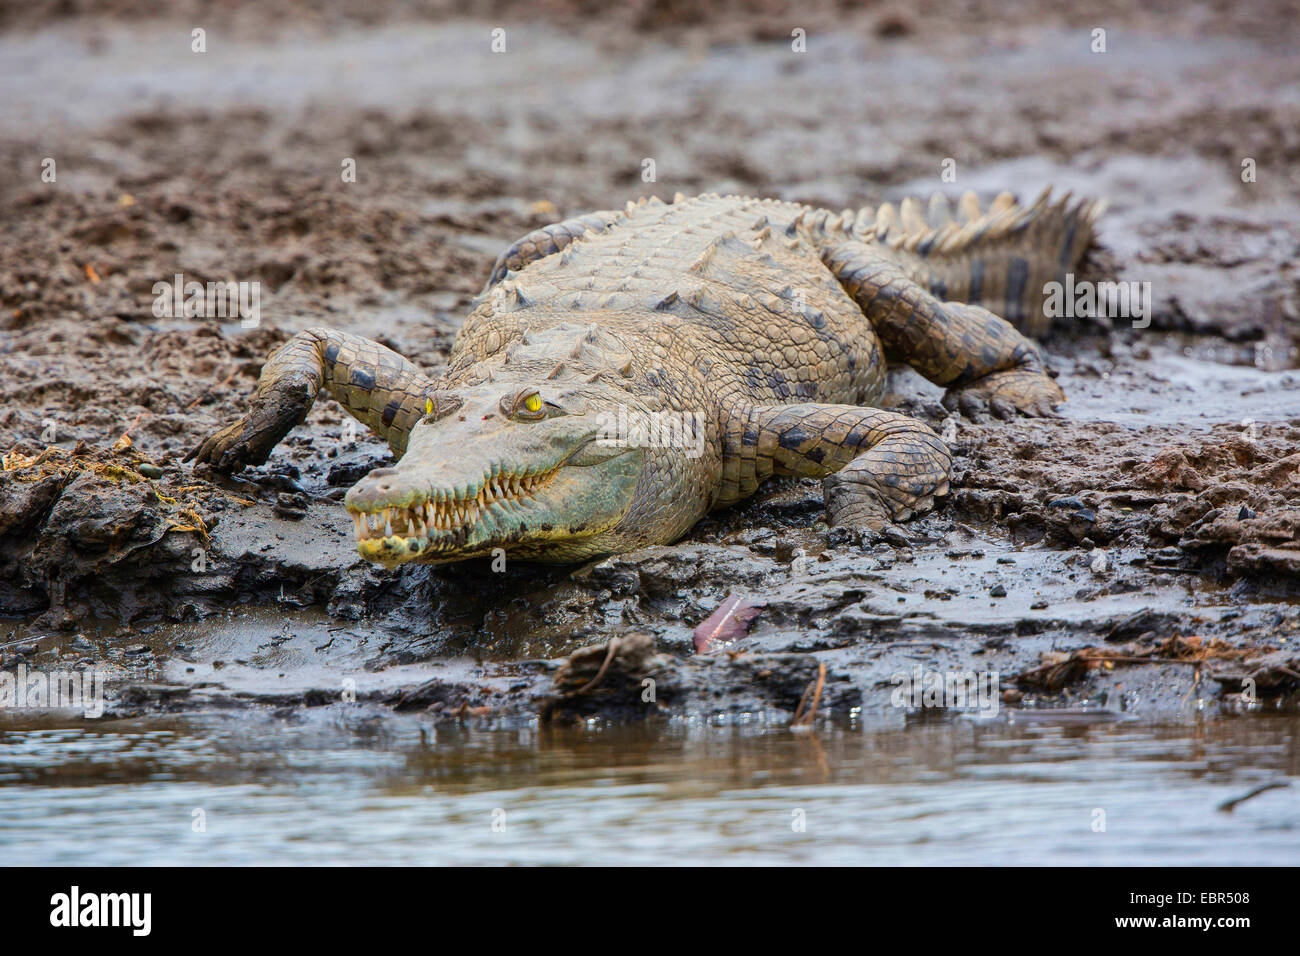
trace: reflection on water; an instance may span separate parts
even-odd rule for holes
[[[1269,791],[1224,814],[1215,807],[1260,783],[1300,776],[1296,716],[1251,716],[1190,725],[1006,726],[953,720],[882,731],[827,727],[811,735],[764,727],[677,723],[658,728],[466,729],[385,716],[357,721],[330,709],[281,720],[241,717],[90,724],[0,721],[0,862],[15,864],[141,864],[732,863],[879,863],[1294,864],[1300,860],[1300,785]]]

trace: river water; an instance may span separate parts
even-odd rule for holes
[[[1259,714],[1170,724],[930,721],[884,730],[842,725],[801,734],[763,722],[676,722],[656,728],[594,726],[540,729],[532,722],[481,729],[352,711],[339,706],[279,717],[210,716],[146,722],[0,721],[0,861],[6,864],[660,864],[679,863],[956,864],[1294,864],[1300,861],[1300,786],[1271,789],[1225,813],[1217,807],[1263,783],[1293,779],[1300,770],[1297,717]]]

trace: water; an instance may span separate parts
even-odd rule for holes
[[[281,719],[247,714],[138,722],[0,722],[0,860],[8,864],[551,864],[810,863],[847,864],[1294,864],[1300,861],[1300,785],[1269,791],[1225,814],[1216,807],[1260,784],[1300,775],[1296,716],[1256,715],[1189,723],[1034,726],[941,721],[883,730],[837,727],[800,735],[779,727],[674,722],[656,727],[470,728],[346,711],[342,705]]]

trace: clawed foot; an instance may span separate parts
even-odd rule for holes
[[[889,523],[878,529],[871,529],[844,525],[831,528],[828,534],[828,544],[833,547],[847,547],[862,550],[868,549],[882,543],[886,543],[895,547],[912,547],[927,542],[925,537],[911,532],[901,525]]]
[[[233,424],[212,433],[188,452],[184,460],[205,464],[218,471],[228,472],[265,463],[278,442],[305,418],[311,402],[303,387],[287,383],[255,399],[249,412]]]
[[[273,423],[271,428],[258,425],[254,415],[248,415],[233,424],[212,433],[186,454],[185,461],[193,460],[198,464],[205,464],[217,471],[226,472],[237,471],[247,467],[261,465],[266,461],[282,433],[278,433]]]
[[[187,462],[193,460],[197,464],[204,464],[216,470],[228,472],[238,470],[255,462],[249,461],[251,450],[246,442],[240,442],[248,423],[244,417],[233,424],[209,434],[197,445],[189,450],[183,460]]]
[[[899,488],[892,488],[879,476],[849,468],[825,477],[823,484],[824,501],[832,527],[850,527],[881,533],[914,515],[929,511],[934,505],[934,493],[918,499]],[[935,494],[947,493],[947,481]]]
[[[1019,368],[988,375],[965,387],[949,390],[943,399],[943,405],[951,411],[958,411],[973,421],[984,421],[991,415],[1001,419],[1012,419],[1018,414],[1034,417],[1059,417],[1055,409],[1066,400],[1064,393],[1054,380],[1042,372]]]

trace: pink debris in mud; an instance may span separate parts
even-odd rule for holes
[[[734,594],[728,596],[718,608],[694,630],[694,643],[698,654],[710,653],[747,635],[749,626],[761,612],[763,604]]]

